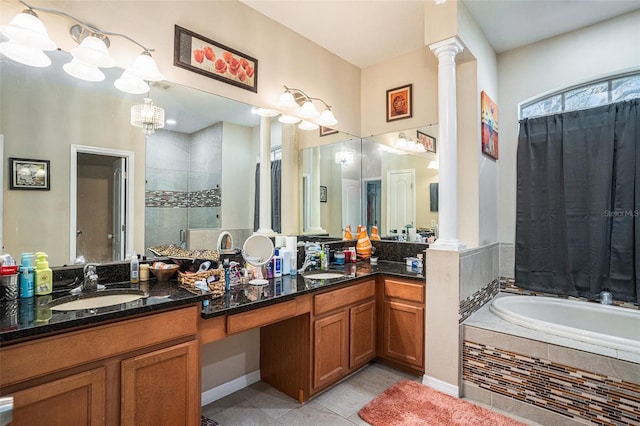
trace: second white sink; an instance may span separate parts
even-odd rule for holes
[[[90,309],[94,309],[131,302],[145,297],[144,293],[140,291],[127,291],[115,293],[107,292],[105,294],[95,293],[82,295],[85,297],[76,298],[67,302],[59,303],[55,303],[55,300],[50,306],[52,310],[61,311],[66,311]]]
[[[305,274],[304,275],[305,278],[314,279],[331,279],[342,278],[345,276],[344,273],[336,272],[321,272],[317,273],[313,273]]]

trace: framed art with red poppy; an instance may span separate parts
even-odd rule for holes
[[[174,65],[250,91],[257,92],[258,74],[258,60],[236,50],[176,25],[174,40]]]
[[[386,91],[386,107],[387,112],[386,121],[388,122],[401,119],[410,118],[412,117],[412,84],[402,86],[392,89]]]

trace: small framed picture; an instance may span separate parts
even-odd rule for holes
[[[15,158],[9,158],[10,182],[10,189],[15,190],[50,190],[50,160],[42,160]]]
[[[417,131],[417,137],[418,143],[422,144],[424,147],[426,151],[436,153],[436,138],[429,135],[418,130]]]
[[[327,187],[325,186],[320,186],[320,202],[327,202]]]
[[[387,108],[386,121],[388,122],[401,119],[412,118],[412,84],[406,85],[392,89],[386,90],[386,104]]]
[[[320,126],[319,129],[319,136],[321,137],[339,133],[339,131],[328,127]]]
[[[483,91],[481,93],[481,129],[482,151],[481,152],[498,161],[499,154],[498,145],[498,108],[496,103]]]

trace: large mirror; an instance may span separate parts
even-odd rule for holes
[[[436,234],[438,226],[438,161],[436,136],[438,132],[437,124],[364,138],[356,138],[339,132],[332,143],[302,149],[301,183],[305,194],[302,202],[303,232],[341,238],[347,224],[354,232],[358,225],[366,226],[368,233],[376,226],[380,235],[384,238],[409,240],[409,234]],[[420,136],[428,148],[424,151],[416,152],[408,147],[417,142]],[[314,194],[312,190],[314,186],[321,189],[319,194]]]

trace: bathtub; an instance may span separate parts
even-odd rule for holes
[[[640,355],[640,310],[631,309],[580,301],[538,296],[516,296],[497,297],[491,302],[490,311],[504,320],[525,327],[546,332],[551,334],[605,347],[631,352]]]

